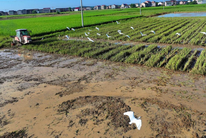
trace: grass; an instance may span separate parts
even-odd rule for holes
[[[14,31],[18,28],[24,28],[28,29],[32,31],[31,35],[38,35],[44,33],[49,33],[57,31],[65,30],[66,26],[70,27],[77,28],[81,27],[81,16],[80,12],[68,12],[67,14],[60,16],[41,17],[33,18],[14,19],[8,20],[1,20],[0,23],[0,35],[14,35]],[[84,11],[84,20],[85,26],[104,23],[119,20],[131,18],[136,17],[141,17],[140,14],[140,10],[137,8],[130,8],[126,9],[116,9],[88,11]],[[166,8],[163,11],[162,7],[152,7],[142,8],[142,16],[151,16],[160,14],[164,13],[181,12],[198,12],[205,11],[206,4],[202,4],[198,5],[181,5],[164,7]],[[37,14],[33,15],[33,14],[29,15],[25,15],[7,16],[7,18],[22,17],[35,17],[39,15]],[[43,14],[44,16],[53,14],[54,13],[50,13],[48,14]],[[1,16],[1,18],[5,18],[5,16]]]

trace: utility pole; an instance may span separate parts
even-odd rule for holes
[[[6,14],[6,18],[7,20],[7,16],[8,12],[7,14],[7,9],[5,9]]]
[[[163,11],[164,9],[165,4],[164,0],[163,1]]]
[[[141,0],[140,1],[140,16],[141,14]]]
[[[84,26],[83,13],[82,0],[80,0],[81,2],[81,15],[82,23],[82,27],[84,27]]]

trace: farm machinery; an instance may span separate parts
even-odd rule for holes
[[[27,29],[17,29],[16,32],[16,36],[11,36],[11,38],[13,38],[11,45],[13,46],[14,45],[18,45],[16,44],[20,45],[24,44],[28,44],[32,42],[31,37]]]

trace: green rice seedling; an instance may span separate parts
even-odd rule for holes
[[[160,42],[160,40],[162,39],[161,43],[162,42],[163,43],[167,43],[167,37],[166,39],[167,35],[168,35],[176,30],[180,28],[184,25],[185,25],[190,21],[186,20],[187,21],[183,20],[183,22],[176,24],[178,23],[171,24],[171,26],[164,28],[165,31],[160,34],[162,35],[158,35],[155,40],[155,37],[148,41],[155,42]]]
[[[126,50],[132,47],[130,46],[126,46],[122,45],[124,46],[120,46],[112,50],[111,50],[108,52],[104,54],[99,56],[98,58],[106,60],[110,59],[110,58],[123,50]]]
[[[188,33],[185,37],[185,39],[183,43],[186,44],[184,43],[189,43],[190,45],[191,40],[197,35],[199,34],[202,27],[205,26],[206,22],[205,21],[201,21],[203,22],[199,22],[202,24],[195,26],[197,27],[193,27],[191,31],[187,32]]]
[[[143,57],[144,58],[147,54],[150,54],[153,50],[157,48],[157,45],[149,45],[148,47],[143,50],[136,52],[135,52],[128,57],[125,61],[127,63],[139,63]]]
[[[147,62],[146,61],[145,65],[152,67],[156,66],[161,60],[163,58],[168,55],[171,50],[172,50],[172,46],[167,46],[166,48],[162,48],[162,50],[156,54],[155,55],[151,55],[151,56]]]
[[[170,51],[170,53],[164,57],[162,61],[158,64],[157,65],[158,67],[162,67],[166,65],[171,58],[181,50],[177,48],[173,49],[175,50]]]
[[[88,58],[92,58],[90,57],[95,58],[96,58],[101,54],[103,54],[117,47],[117,45],[113,45],[115,46],[106,46],[101,48],[97,48],[96,50],[84,53],[84,55],[83,56]]]
[[[191,20],[190,23],[189,23],[178,30],[170,34],[168,37],[171,41],[171,43],[176,43],[180,44],[183,43],[183,39],[182,39],[184,35],[194,27],[197,25],[199,20]],[[177,36],[176,33],[179,32],[181,33],[181,36]]]
[[[181,32],[181,35],[185,33],[187,29],[188,28],[189,28],[194,24],[196,23],[196,20],[189,20],[189,21],[186,25],[182,25],[176,28],[174,29],[176,30],[170,30],[172,31],[158,42],[163,43],[170,43],[175,39],[179,37],[180,37],[182,36],[177,36],[176,34],[177,32]]]
[[[183,71],[185,71],[189,70],[189,67],[191,67],[193,62],[194,62],[195,56],[197,54],[197,50],[195,50],[191,56],[190,56],[183,69]]]
[[[197,61],[194,67],[191,71],[191,73],[197,74],[206,75],[206,50],[203,50],[200,55],[197,59]]]
[[[126,58],[133,53],[144,48],[146,46],[143,44],[138,44],[140,45],[136,45],[129,49],[125,50],[122,51],[118,53],[114,56],[113,55],[110,59],[111,61],[115,61],[118,62],[116,61],[123,62],[125,59]]]
[[[179,69],[181,65],[187,57],[188,55],[191,51],[191,49],[187,48],[183,48],[182,50],[173,57],[171,58],[166,66],[167,69],[178,70]]]

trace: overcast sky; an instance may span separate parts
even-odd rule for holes
[[[76,7],[80,6],[80,0],[0,0],[0,11],[18,10],[27,9],[35,9],[50,8],[54,9],[55,8],[63,8],[72,7]],[[119,5],[123,3],[129,4],[134,3],[139,3],[139,0],[82,0],[83,2],[83,6],[90,6],[103,5],[107,5],[118,4]],[[146,0],[141,0],[141,2],[145,1]]]

